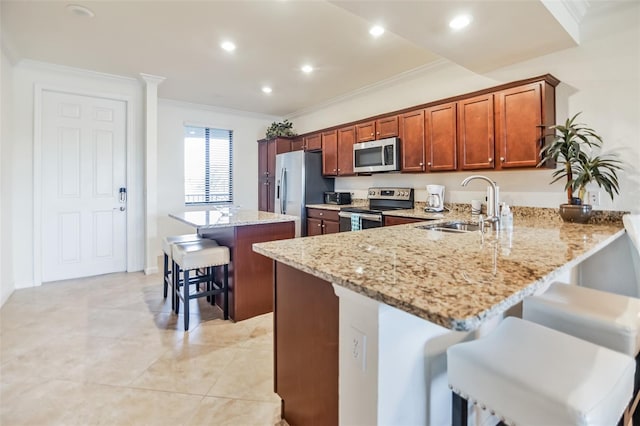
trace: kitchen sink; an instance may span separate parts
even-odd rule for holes
[[[438,224],[422,225],[417,228],[423,229],[454,233],[464,233],[478,231],[480,230],[480,225],[476,223],[463,221],[452,221]]]

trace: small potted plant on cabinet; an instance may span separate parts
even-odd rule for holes
[[[591,216],[592,206],[585,203],[586,188],[588,184],[593,182],[606,191],[613,201],[614,194],[619,194],[619,185],[617,172],[622,170],[622,162],[612,155],[591,155],[594,150],[600,150],[603,142],[601,137],[592,129],[583,124],[575,122],[579,113],[566,120],[564,125],[557,125],[550,127],[553,139],[542,149],[540,154],[541,160],[538,166],[553,161],[562,166],[553,173],[551,184],[566,177],[567,204],[560,204],[560,215],[564,220],[569,222],[586,223]]]
[[[297,135],[293,129],[293,123],[286,119],[282,122],[273,122],[269,127],[266,132],[266,139],[271,139],[277,137],[292,137]]]

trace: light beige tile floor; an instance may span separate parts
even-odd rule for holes
[[[268,314],[237,323],[222,320],[220,311],[201,299],[191,301],[190,332],[183,332],[182,314],[178,317],[171,313],[170,302],[163,299],[160,274],[146,276],[141,273],[121,273],[47,284],[37,288],[17,290],[0,310],[0,425],[233,425],[244,426],[280,424],[280,399],[273,391],[273,316]]]

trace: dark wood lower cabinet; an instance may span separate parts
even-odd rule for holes
[[[291,426],[329,426],[338,425],[338,364],[339,302],[330,283],[275,261],[274,285],[274,307],[275,391],[282,399],[282,416]]]
[[[230,253],[229,278],[229,315],[235,322],[273,311],[273,261],[253,251],[252,247],[253,243],[263,242],[294,238],[295,234],[294,222],[283,222],[215,229],[201,233],[206,237],[214,239],[220,244],[229,247]],[[221,298],[217,297],[217,304],[221,306]]]

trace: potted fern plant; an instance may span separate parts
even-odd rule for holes
[[[552,161],[561,166],[553,172],[551,184],[566,178],[565,189],[567,193],[567,204],[560,204],[560,216],[566,221],[571,222],[586,223],[591,216],[592,206],[586,203],[585,197],[587,185],[593,183],[604,189],[613,200],[614,194],[619,194],[619,184],[617,172],[622,170],[622,162],[611,154],[594,155],[593,152],[602,150],[603,139],[592,129],[583,124],[577,122],[578,113],[564,123],[550,127],[552,140],[542,148],[540,155],[541,159],[539,166]]]

